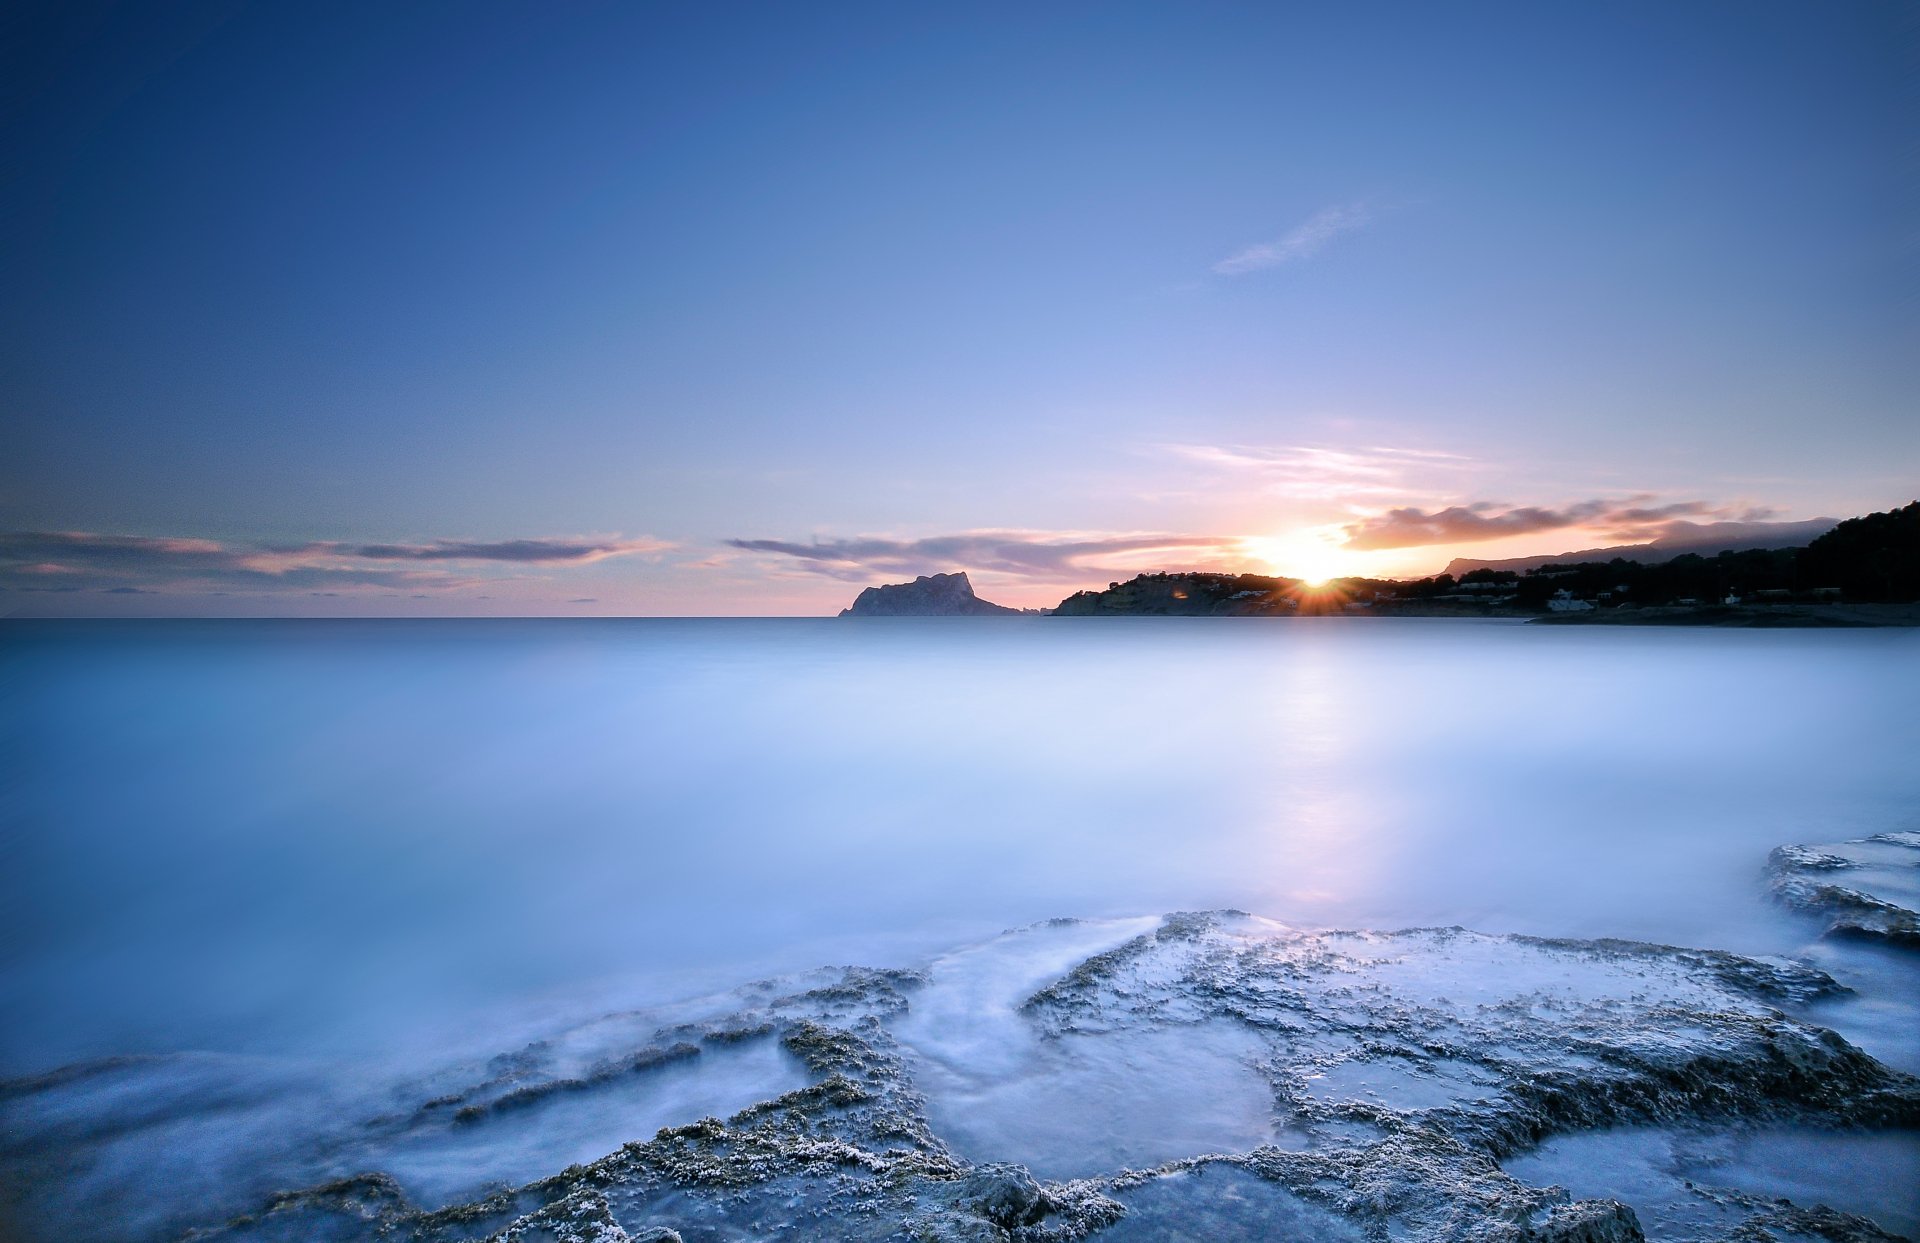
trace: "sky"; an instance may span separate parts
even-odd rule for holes
[[[1419,576],[1450,561],[1641,542],[1715,523],[1791,522],[1883,510],[1920,496],[1920,209],[1915,150],[1920,12],[1907,3],[1317,4],[245,4],[181,2],[12,8],[0,50],[0,615],[822,614],[839,610],[863,585],[965,569],[983,597],[1033,607],[1149,569]]]

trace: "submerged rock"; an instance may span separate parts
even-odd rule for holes
[[[1894,832],[1829,844],[1781,846],[1771,853],[1768,864],[1774,893],[1784,904],[1829,920],[1828,935],[1867,938],[1910,948],[1920,947],[1920,832]]]
[[[1543,1243],[1642,1243],[1645,1237],[1634,1209],[1615,1200],[1585,1200],[1553,1209],[1533,1235]]]
[[[963,1181],[959,1201],[998,1226],[1008,1229],[1028,1224],[1043,1214],[1041,1189],[1025,1167],[1006,1163],[995,1163],[976,1167]]]

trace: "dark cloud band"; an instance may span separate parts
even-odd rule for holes
[[[1694,518],[1736,518],[1747,524],[1757,524],[1772,511],[1753,509],[1735,511],[1703,501],[1686,501],[1650,506],[1651,496],[1634,496],[1623,501],[1594,499],[1555,508],[1529,506],[1504,508],[1494,503],[1482,502],[1430,511],[1409,507],[1391,509],[1347,526],[1345,546],[1358,552],[1480,542],[1512,536],[1577,528],[1593,529],[1621,542],[1650,541],[1663,537]]]
[[[578,566],[620,556],[661,551],[670,546],[654,539],[574,538],[372,544],[309,542],[294,544],[245,544],[196,539],[79,532],[0,531],[0,586],[20,591],[87,590],[126,594],[233,587],[261,591],[328,588],[445,589],[480,581],[451,571],[453,565]]]

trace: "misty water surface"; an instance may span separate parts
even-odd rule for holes
[[[1811,957],[1857,991],[1811,1012],[1888,1062],[1920,1070],[1920,1014],[1907,955],[1818,940],[1819,925],[1769,901],[1761,868],[1771,846],[1920,827],[1920,644],[1912,632],[1569,629],[1444,620],[1014,619],[929,620],[6,623],[0,627],[1,914],[0,1079],[38,1076],[86,1058],[170,1054],[21,1090],[0,1084],[0,1224],[66,1221],[71,1238],[131,1243],[257,1206],[270,1191],[378,1167],[427,1205],[538,1176],[706,1114],[724,1115],[805,1081],[773,1045],[749,1046],[485,1128],[371,1141],[362,1126],[458,1068],[582,1022],[824,963],[931,966],[932,984],[897,1027],[933,1116],[962,1154],[1023,1160],[1047,1177],[1290,1139],[1235,1030],[1040,1050],[1014,1009],[1039,979],[1175,910],[1233,906],[1306,927],[1463,924],[1484,930],[1631,938]],[[1824,1138],[1750,1142],[1754,1170],[1791,1166],[1796,1143],[1858,1167],[1856,1183],[1825,1189],[1862,1212],[1920,1149],[1908,1134],[1852,1158]],[[1000,930],[1066,914],[1104,919],[1040,938],[991,939]],[[1635,1187],[1635,1149],[1600,1164]]]
[[[1768,902],[1759,871],[1772,845],[1920,827],[1920,644],[1912,632],[1542,628],[1497,622],[1028,619],[6,623],[4,630],[5,1074],[31,1074],[84,1056],[166,1050],[395,1052],[534,1010],[665,997],[770,971],[833,961],[898,962],[1032,919],[1235,906],[1296,924],[1387,927],[1460,923],[1482,930],[1631,937],[1765,953],[1802,949],[1816,929]]]

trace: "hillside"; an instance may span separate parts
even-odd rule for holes
[[[1602,547],[1548,555],[1539,554],[1505,559],[1454,558],[1443,572],[1456,578],[1476,570],[1527,572],[1547,565],[1622,560],[1654,565],[1689,553],[1709,557],[1721,552],[1803,547],[1835,528],[1838,521],[1829,517],[1790,523],[1740,523],[1688,524],[1678,533],[1648,543]]]

